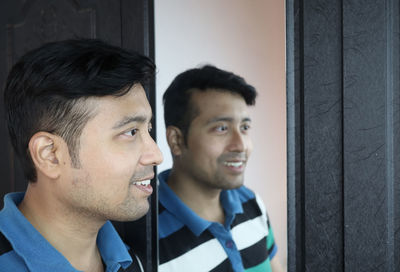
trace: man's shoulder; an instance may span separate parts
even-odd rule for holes
[[[165,182],[167,181],[172,169],[168,169],[161,171],[158,175],[157,177],[160,182]]]
[[[23,195],[22,193],[10,193],[4,196],[4,206],[0,213],[0,271],[28,271],[23,260],[21,258],[14,250],[12,243],[13,241],[8,239],[5,234],[12,232],[16,232],[12,225],[13,219],[14,221],[15,212],[14,212],[16,204],[15,202],[20,200]]]
[[[0,271],[28,271],[28,270],[23,260],[16,254],[7,238],[0,232]]]
[[[241,203],[248,202],[246,201],[252,200],[257,198],[257,194],[254,191],[247,187],[243,185],[240,187],[232,190],[228,190],[228,192],[233,194],[237,194],[237,196],[240,199]]]
[[[9,271],[28,272],[29,270],[26,266],[22,259],[13,251],[7,253],[6,254],[0,255],[0,271]]]
[[[254,199],[255,195],[255,192],[251,189],[247,187],[244,185],[241,186],[236,189],[233,190],[236,190],[239,194],[246,195],[249,197],[253,197]]]
[[[255,210],[260,213],[267,217],[268,217],[266,207],[262,199],[257,193],[245,186],[241,186],[240,188],[234,189],[234,191],[242,204],[243,208],[247,213],[251,210]]]
[[[0,256],[12,250],[13,250],[11,245],[7,238],[4,236],[2,232],[0,232]]]

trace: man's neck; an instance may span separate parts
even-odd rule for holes
[[[102,225],[96,221],[91,223],[86,220],[82,223],[82,217],[72,213],[50,198],[48,193],[40,193],[39,188],[35,188],[36,185],[30,184],[23,200],[18,207],[22,213],[27,219],[55,249],[57,249],[71,264],[75,268],[79,270],[95,272],[104,271],[100,253],[99,253],[96,242],[98,232]]]
[[[224,211],[220,201],[220,194],[222,190],[209,187],[210,186],[205,186],[200,183],[193,180],[182,172],[178,171],[171,170],[171,173],[168,179],[168,185],[183,202],[194,211],[197,215],[206,220],[213,222],[218,222],[224,225],[225,218]]]

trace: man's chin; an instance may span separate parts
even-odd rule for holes
[[[116,216],[115,215],[109,220],[121,222],[135,221],[145,216],[149,211],[149,205],[147,202],[146,204],[140,207],[132,208],[133,209],[127,212],[121,213],[120,214]]]
[[[224,188],[221,188],[227,190],[240,188],[243,184],[243,179],[238,179],[240,180],[232,180],[226,183],[226,187],[225,185]]]

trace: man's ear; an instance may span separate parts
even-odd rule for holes
[[[58,153],[59,143],[60,145],[59,137],[53,134],[45,132],[38,132],[32,136],[30,140],[28,145],[30,154],[33,162],[37,170],[41,172],[46,176],[50,178],[55,179],[59,177],[60,171]]]
[[[174,126],[168,126],[166,129],[166,133],[167,141],[173,156],[177,156],[181,155],[182,151],[182,147],[184,147],[184,140],[182,131],[178,128]]]

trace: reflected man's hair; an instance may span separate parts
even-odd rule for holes
[[[245,101],[247,105],[254,105],[257,93],[254,87],[250,85],[241,77],[231,72],[226,71],[210,65],[208,65],[198,68],[190,69],[180,74],[175,78],[167,89],[163,96],[165,127],[174,126],[179,128],[183,133],[185,141],[192,120],[196,117],[197,111],[193,106],[191,99],[193,92],[203,92],[211,90],[224,92],[228,92],[241,95]]]

